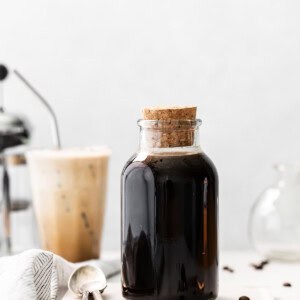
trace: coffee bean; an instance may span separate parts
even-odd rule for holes
[[[224,266],[223,269],[225,271],[227,271],[231,273],[234,273],[234,269],[232,269],[232,268],[228,266]]]
[[[256,270],[262,270],[263,268],[263,266],[259,264],[256,264],[252,263],[251,266]]]
[[[250,300],[250,298],[246,296],[242,296],[238,299],[241,300]]]
[[[268,260],[265,260],[261,261],[261,262],[257,264],[253,263],[250,265],[256,270],[264,270],[262,269],[266,266],[265,265],[269,264],[269,261]]]
[[[292,284],[288,282],[284,282],[283,285],[285,287],[292,287]]]

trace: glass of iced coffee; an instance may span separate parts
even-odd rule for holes
[[[108,166],[108,162],[110,155],[110,150],[106,147],[94,147],[92,148],[85,148],[42,150],[33,150],[28,152],[27,157],[31,180],[34,207],[40,234],[42,248],[53,252],[72,262],[77,262],[85,260],[99,258],[105,205]]]

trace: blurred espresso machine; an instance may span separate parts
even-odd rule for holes
[[[32,204],[28,192],[26,198],[26,191],[29,191],[29,182],[26,165],[25,152],[25,146],[30,140],[30,126],[27,120],[20,115],[7,112],[4,106],[4,96],[3,89],[6,81],[9,75],[9,71],[4,65],[0,65],[0,161],[2,169],[0,173],[1,200],[0,207],[1,212],[0,217],[0,255],[7,255],[19,252],[26,249],[31,248],[36,246],[36,236],[35,223],[33,213]]]

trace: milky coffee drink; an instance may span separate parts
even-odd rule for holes
[[[100,253],[100,246],[104,214],[106,191],[108,161],[110,153],[108,149],[104,147],[98,147],[94,148],[86,148],[55,150],[38,150],[30,151],[27,156],[30,173],[33,196],[34,207],[37,220],[42,248],[53,252],[72,262],[76,262],[91,259],[98,258]]]

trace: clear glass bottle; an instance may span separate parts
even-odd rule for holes
[[[300,167],[286,164],[280,164],[275,166],[278,173],[278,179],[273,185],[269,187],[259,196],[252,209],[249,221],[249,230],[250,238],[255,249],[266,257],[271,259],[286,260],[300,260]]]
[[[129,160],[124,167],[121,178],[122,218],[121,240],[122,244],[122,280],[123,294],[126,298],[161,299],[165,300],[178,299],[216,299],[218,292],[218,179],[217,172],[212,162],[201,150],[199,142],[199,132],[200,120],[175,120],[171,121],[153,120],[139,120],[138,124],[140,128],[140,141],[139,150]]]

